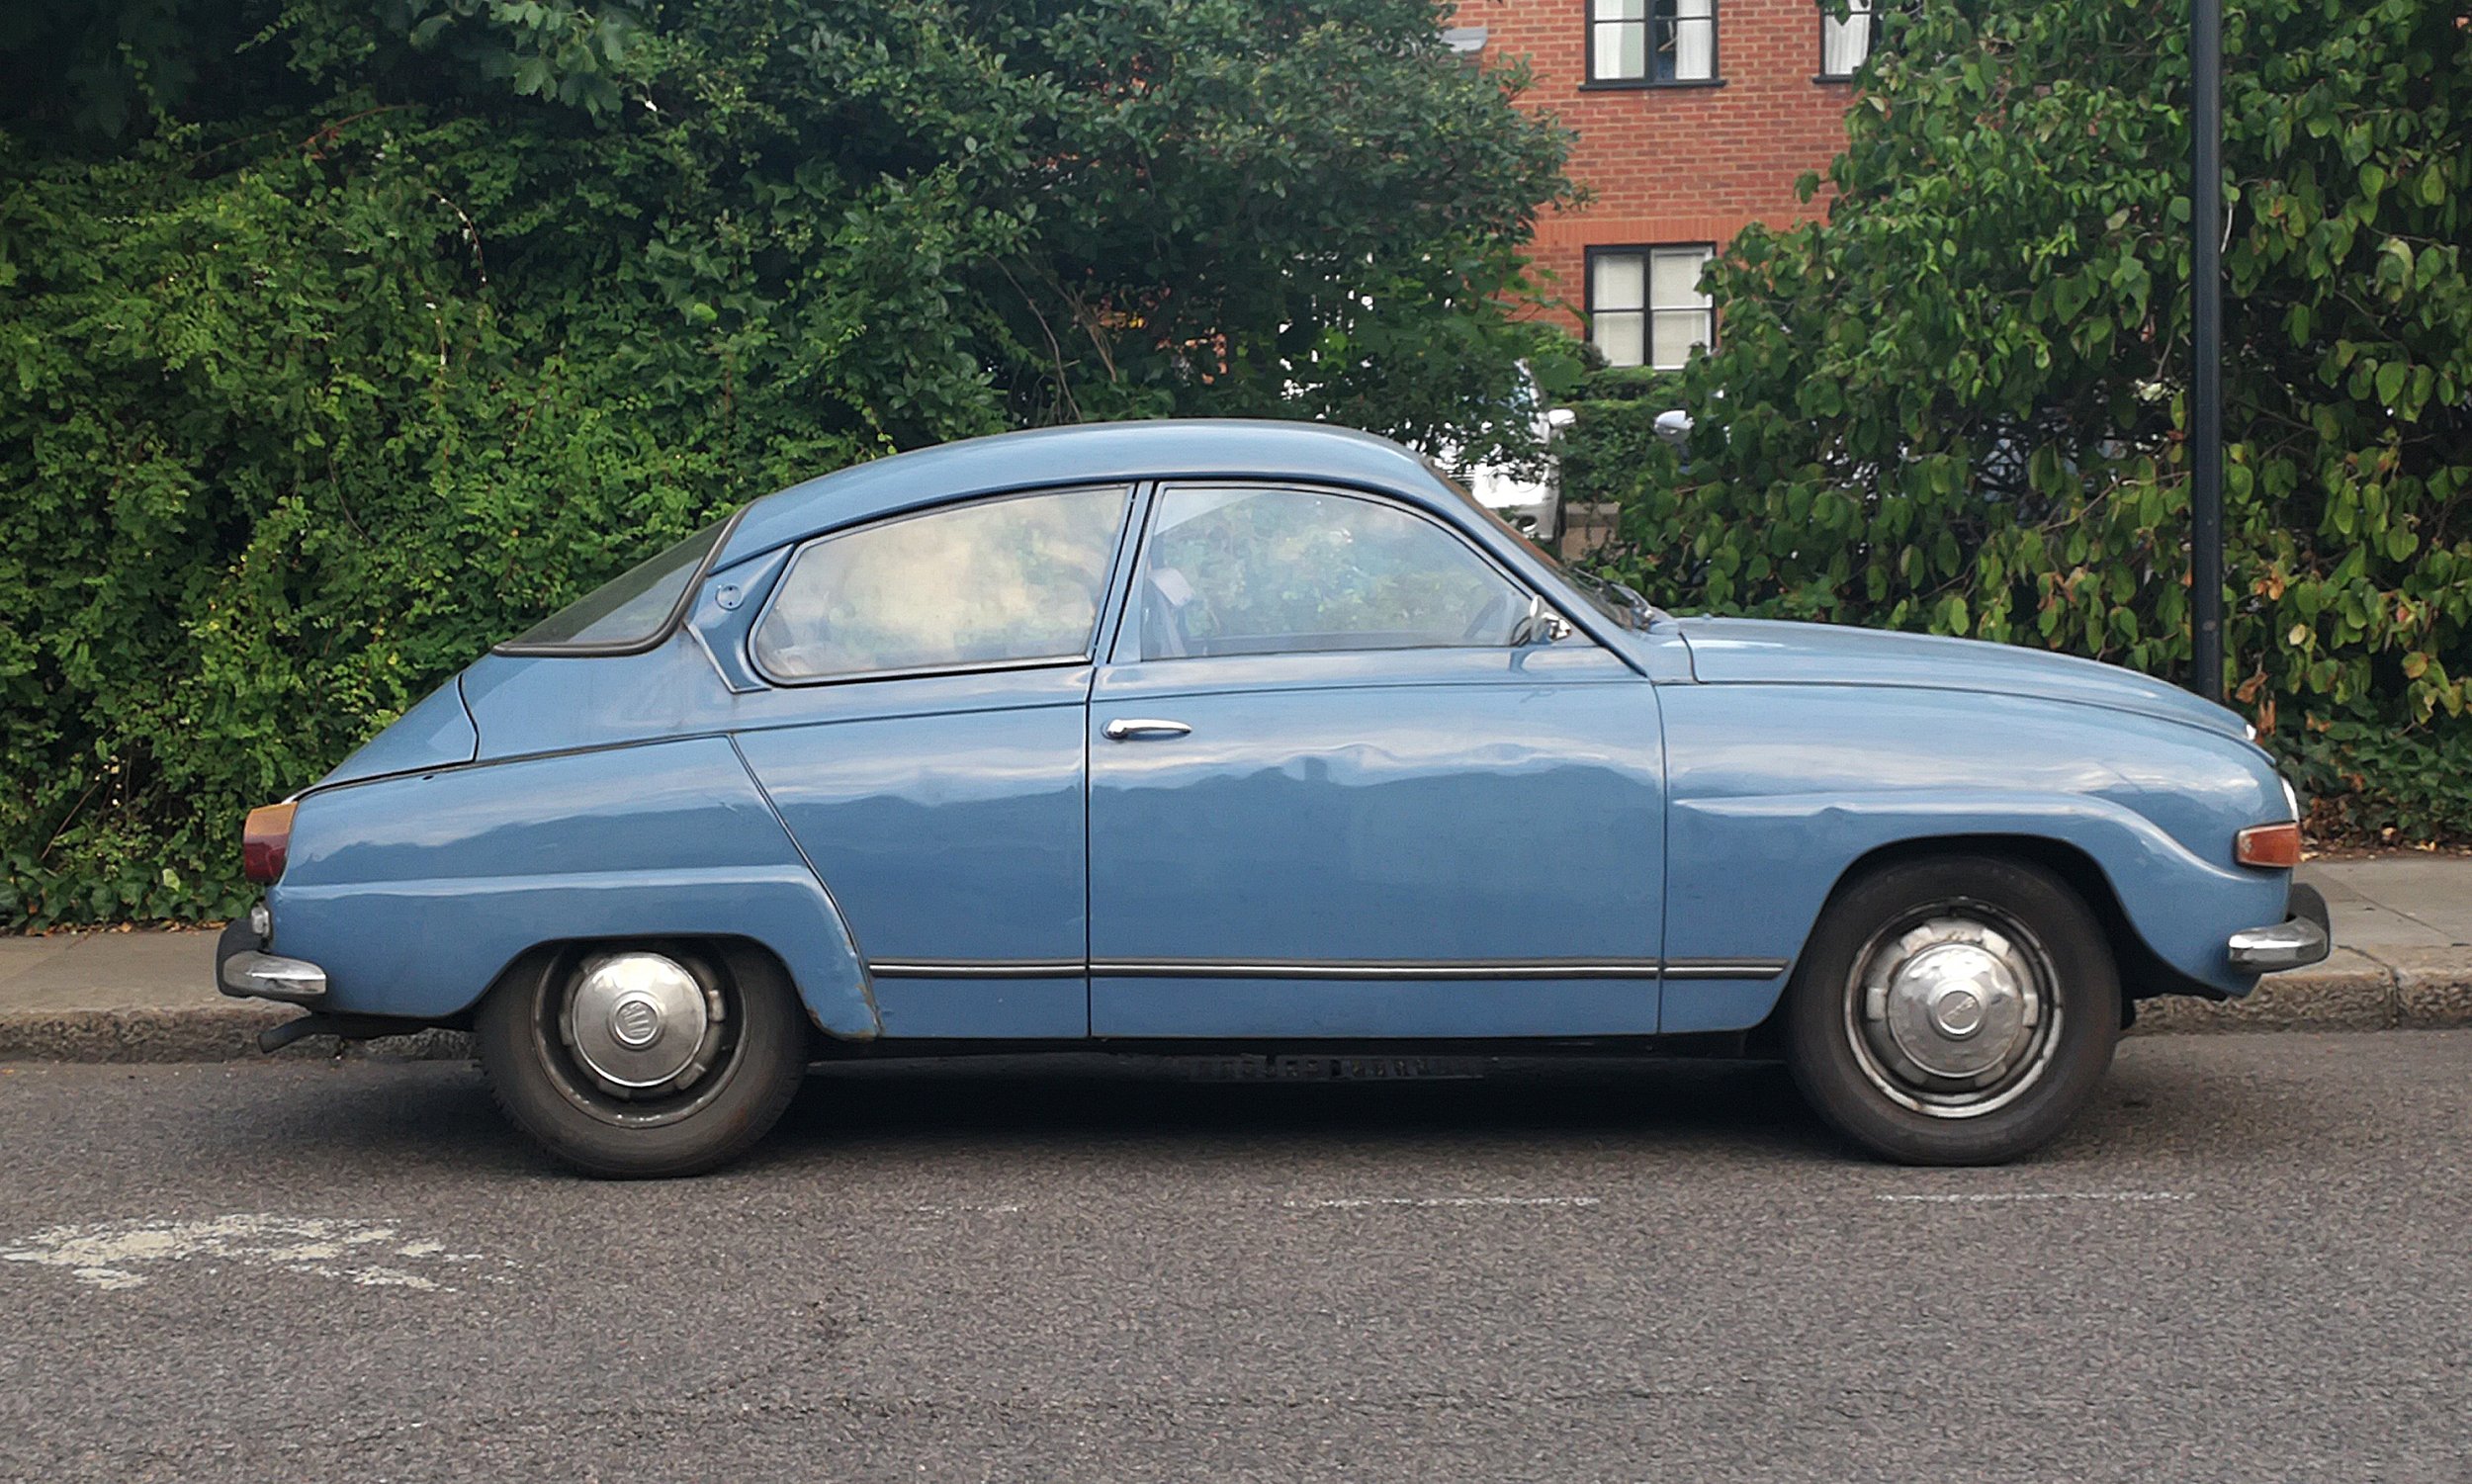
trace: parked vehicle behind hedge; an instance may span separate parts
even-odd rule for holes
[[[1011,434],[881,460],[759,500],[485,656],[312,787],[250,817],[245,849],[266,901],[221,946],[222,988],[311,1007],[270,1039],[469,1025],[501,1104],[543,1145],[588,1172],[654,1176],[710,1169],[761,1137],[815,1059],[979,1049],[1206,1051],[1445,1045],[1544,1052],[1695,1049],[1783,1057],[1814,1107],[1860,1145],[1895,1159],[1956,1165],[2016,1158],[2052,1138],[2084,1101],[2138,997],[2246,994],[2260,973],[2326,954],[2325,909],[2289,879],[2299,849],[2294,796],[2231,713],[2126,670],[1999,646],[1784,623],[1670,619],[1633,593],[1565,570],[1408,451],[1369,436],[1298,424],[1153,422]]]

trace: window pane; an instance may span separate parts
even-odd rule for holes
[[[719,535],[724,523],[718,521],[692,534],[524,632],[509,647],[629,645],[647,640],[660,631]]]
[[[753,654],[766,673],[790,679],[822,678],[1087,655],[1127,497],[1126,490],[1106,487],[990,500],[896,519],[819,540],[799,552],[752,640]]]
[[[1869,50],[1872,31],[1869,0],[1852,0],[1850,15],[1844,19],[1822,13],[1823,73],[1832,76],[1850,75],[1860,67]]]
[[[1646,307],[1646,266],[1642,255],[1635,253],[1602,253],[1591,256],[1590,310],[1618,310]]]
[[[1644,22],[1617,22],[1593,26],[1594,45],[1593,76],[1600,79],[1628,79],[1645,76],[1645,40],[1646,26]]]
[[[1692,348],[1709,344],[1713,316],[1708,310],[1692,309],[1688,310],[1660,310],[1653,314],[1653,366],[1658,369],[1678,369],[1685,363]]]
[[[1644,317],[1639,311],[1600,311],[1592,316],[1592,340],[1609,364],[1618,367],[1637,367],[1645,362]]]
[[[1715,0],[1675,0],[1675,58],[1673,74],[1677,80],[1706,80],[1715,78],[1716,38]]]
[[[1302,491],[1182,487],[1169,490],[1158,507],[1139,590],[1143,658],[1505,645],[1528,610],[1528,598],[1457,537],[1429,520],[1373,500]]]
[[[1599,21],[1628,20],[1640,20],[1645,18],[1647,0],[1593,0],[1592,18]]]
[[[1712,254],[1704,249],[1659,250],[1653,255],[1649,304],[1658,308],[1700,307],[1709,302],[1699,291],[1698,282]]]

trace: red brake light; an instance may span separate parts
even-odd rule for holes
[[[2242,864],[2260,867],[2288,869],[2299,865],[2301,855],[2301,831],[2298,823],[2283,823],[2252,827],[2239,831],[2236,837],[2236,859]]]
[[[284,871],[296,804],[288,802],[250,810],[244,825],[243,841],[244,876],[253,883],[270,884],[278,880]]]

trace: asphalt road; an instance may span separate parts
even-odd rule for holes
[[[2046,1157],[2002,1172],[1904,1172],[1840,1153],[1772,1070],[1710,1066],[1518,1068],[1478,1081],[1263,1086],[1087,1065],[821,1073],[757,1162],[700,1182],[594,1184],[553,1171],[501,1126],[473,1071],[445,1064],[0,1068],[0,1478],[715,1478],[2140,1480],[2472,1480],[2472,1032],[2150,1038],[2128,1044],[2095,1111]]]

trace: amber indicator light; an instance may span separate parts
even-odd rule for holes
[[[2236,860],[2245,865],[2274,868],[2291,868],[2300,864],[2301,846],[2301,830],[2297,822],[2252,827],[2240,831],[2236,837]]]

